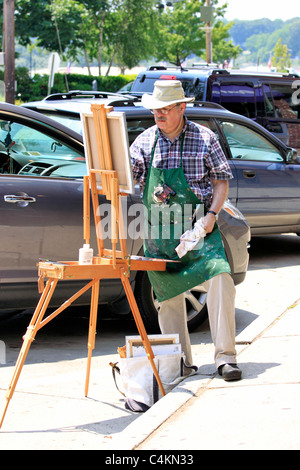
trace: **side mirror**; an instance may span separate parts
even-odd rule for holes
[[[290,148],[289,148],[287,153],[286,158],[287,163],[296,163],[300,164],[300,156],[297,155],[298,153],[296,149]]]

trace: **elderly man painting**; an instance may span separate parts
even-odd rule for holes
[[[206,128],[190,121],[184,115],[186,103],[195,99],[185,97],[181,82],[176,80],[158,80],[155,84],[153,95],[143,95],[142,104],[154,113],[155,125],[140,134],[130,147],[134,179],[139,181],[144,204],[148,215],[148,235],[144,241],[145,255],[180,261],[179,263],[170,263],[166,272],[149,272],[149,278],[160,304],[159,323],[162,334],[175,333],[179,334],[187,365],[192,365],[192,352],[187,324],[184,292],[200,284],[207,290],[207,302],[211,333],[215,348],[215,365],[220,375],[226,380],[240,380],[241,372],[236,363],[235,338],[235,289],[230,273],[217,222],[218,215],[226,199],[228,192],[229,180],[232,176],[227,160],[213,132]],[[165,229],[151,238],[151,224],[159,224],[162,218],[155,217],[155,209],[159,204],[163,211],[173,207],[181,208],[182,215],[186,206],[190,207],[194,210],[201,208],[203,213],[202,222],[207,233],[201,244],[179,259],[175,249],[178,245],[178,220],[171,217],[167,239],[161,235]],[[166,200],[156,196],[166,189]],[[185,219],[183,214],[181,230],[184,234]]]

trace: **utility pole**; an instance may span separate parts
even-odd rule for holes
[[[4,8],[3,12],[4,20],[3,28],[4,32],[4,52],[5,74],[5,101],[8,103],[15,104],[15,22],[14,18],[15,6],[15,0],[4,0]]]
[[[200,12],[202,20],[205,21],[205,27],[200,28],[206,32],[206,59],[207,63],[212,63],[212,28],[214,11],[214,7],[211,6],[211,0],[206,0],[206,5],[204,6],[200,6]]]
[[[206,57],[207,63],[212,63],[212,35],[211,20],[206,22]],[[211,0],[206,0],[206,7],[212,8],[211,7]]]

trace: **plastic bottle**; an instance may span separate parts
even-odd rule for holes
[[[89,244],[84,244],[82,248],[79,249],[79,265],[89,265],[93,264],[93,251],[92,247],[91,249]]]

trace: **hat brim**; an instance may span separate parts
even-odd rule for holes
[[[149,94],[145,94],[142,96],[141,105],[147,109],[160,109],[174,104],[191,102],[195,101],[195,97],[186,98],[179,100],[168,101],[164,101],[158,100],[153,97],[154,96]]]

